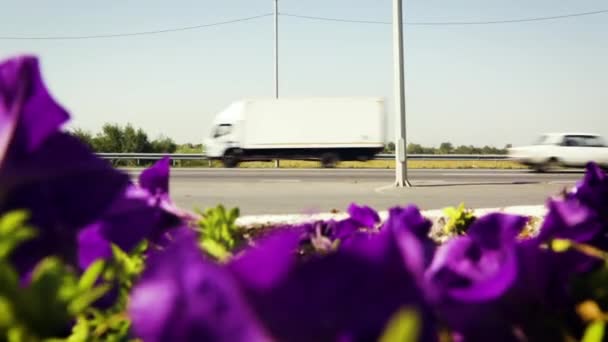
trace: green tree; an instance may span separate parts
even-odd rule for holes
[[[423,147],[419,144],[413,143],[409,143],[408,146],[407,150],[408,154],[423,154],[424,152],[424,151]]]
[[[67,132],[79,139],[84,143],[90,148],[94,150],[94,145],[93,141],[94,139],[92,133],[89,132],[79,128],[76,128]]]
[[[171,138],[163,136],[161,136],[153,141],[152,140],[151,146],[151,150],[155,153],[173,153],[177,151],[178,146]]]
[[[453,153],[454,149],[453,145],[449,142],[442,142],[439,148],[439,153],[442,154],[448,154]]]
[[[135,130],[132,125],[128,124],[123,130],[122,139],[123,145],[121,151],[127,153],[145,153],[152,152],[152,144],[149,142],[147,134],[140,128],[140,129]]]
[[[106,123],[102,128],[102,132],[97,134],[93,141],[95,152],[110,153],[123,152],[123,130],[118,124],[114,124]]]
[[[454,153],[459,154],[472,154],[472,149],[470,146],[460,145],[454,151]]]
[[[389,142],[389,143],[385,145],[384,151],[388,153],[390,153],[395,152],[396,148],[395,143],[393,142]]]

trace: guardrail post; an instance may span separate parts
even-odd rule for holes
[[[276,159],[274,165],[275,168],[280,168],[280,163],[279,159]]]

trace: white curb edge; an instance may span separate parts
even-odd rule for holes
[[[339,213],[323,213],[307,215],[303,214],[271,215],[255,215],[238,217],[236,224],[240,226],[275,225],[290,224],[296,224],[322,220],[328,220],[332,219],[337,220],[343,219],[348,217],[348,213],[341,212]],[[547,209],[544,205],[533,205],[529,206],[513,206],[498,208],[483,208],[473,209],[474,214],[478,217],[493,212],[500,212],[519,215],[537,217],[544,217]],[[429,219],[434,220],[444,216],[442,209],[421,211],[422,215]],[[380,211],[379,216],[383,222],[388,216],[388,211]]]

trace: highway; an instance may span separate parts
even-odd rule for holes
[[[369,169],[205,169],[172,168],[171,173],[171,196],[177,204],[185,208],[203,208],[221,203],[229,207],[238,206],[241,210],[242,215],[273,214],[294,214],[328,212],[334,210],[342,211],[352,202],[369,205],[379,210],[384,210],[396,205],[416,204],[423,210],[439,209],[447,206],[458,205],[462,200],[467,206],[479,208],[543,204],[549,196],[556,195],[563,189],[571,186],[584,175],[583,170],[577,170],[554,173],[537,174],[526,170],[424,169],[410,170],[409,177],[413,188],[393,188],[394,170]],[[128,172],[135,177],[139,171],[132,169]]]

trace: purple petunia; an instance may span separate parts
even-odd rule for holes
[[[388,228],[378,233],[354,236],[334,253],[297,263],[295,252],[297,245],[298,232],[285,232],[261,242],[254,250],[246,251],[231,262],[230,267],[258,316],[277,341],[338,341],[342,339],[356,341],[376,340],[384,330],[386,322],[401,308],[406,307],[416,309],[423,319],[421,341],[435,341],[432,319],[414,271],[409,269],[408,260],[412,253],[422,253],[423,249],[414,235],[407,231]],[[422,260],[424,256],[420,255],[415,259]]]
[[[554,239],[567,239],[578,243],[587,244],[602,249],[608,249],[608,214],[606,214],[608,207],[606,200],[608,195],[608,178],[596,163],[589,163],[584,179],[579,182],[572,192],[567,194],[564,199],[552,199],[547,202],[548,212],[542,224],[538,235],[533,240],[538,244],[550,243]],[[584,273],[602,265],[602,261],[594,257],[585,255],[578,251],[572,250],[558,255],[563,265],[564,272],[579,273]]]
[[[128,310],[132,322],[135,335],[147,342],[162,341],[224,341],[229,342],[270,341],[260,324],[258,323],[242,297],[230,274],[219,266],[205,259],[199,249],[194,232],[185,230],[162,252],[152,254],[142,277],[132,292]]]
[[[69,117],[66,111],[53,100],[43,83],[37,58],[29,56],[14,58],[0,64],[0,213],[18,209],[27,209],[31,215],[31,224],[40,230],[37,238],[22,245],[14,253],[12,257],[14,263],[22,274],[29,272],[41,258],[53,254],[61,256],[68,261],[76,263],[75,247],[78,229],[91,223],[105,211],[128,183],[128,176],[114,169],[105,161],[97,157],[78,139],[60,131],[60,127]]]
[[[362,206],[352,203],[348,208],[349,217],[341,220],[333,220],[311,222],[289,227],[291,229],[297,229],[303,232],[303,240],[309,240],[316,250],[320,251],[325,250],[330,250],[334,242],[338,240],[342,243],[349,240],[353,236],[359,233],[367,234],[372,231],[381,220],[377,212],[368,206]]]
[[[79,247],[82,256],[86,255],[87,246],[95,243],[103,244],[100,238],[104,239],[106,244],[113,243],[128,252],[138,245],[142,240],[147,239],[153,242],[158,242],[169,229],[181,226],[188,220],[194,217],[177,209],[169,197],[169,158],[164,158],[142,172],[139,178],[139,185],[129,185],[122,196],[118,197],[108,210],[96,221],[84,229],[85,233],[91,230],[98,234],[83,234]],[[80,260],[80,266],[84,268],[95,260],[90,251],[86,260]],[[107,258],[104,248],[100,248],[98,258]],[[86,241],[87,237],[94,241]]]
[[[528,219],[522,216],[501,214],[488,214],[478,219],[469,229],[467,235],[455,238],[439,248],[430,266],[426,272],[427,290],[442,320],[465,341],[491,340],[496,341],[511,341],[523,339],[536,340],[540,337],[554,340],[560,336],[561,331],[553,329],[553,315],[559,316],[568,300],[564,275],[559,269],[558,260],[551,251],[541,248],[532,240],[520,242],[516,238]]]

